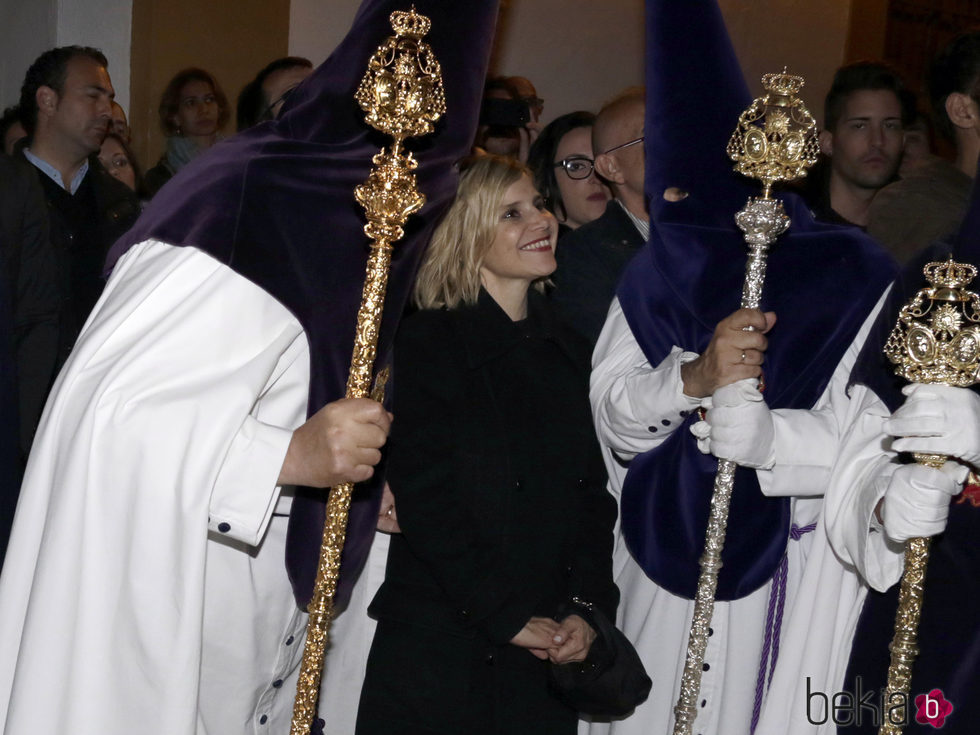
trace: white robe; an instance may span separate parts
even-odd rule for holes
[[[658,366],[650,366],[631,333],[618,302],[614,301],[593,358],[592,397],[596,426],[610,476],[610,489],[618,498],[627,469],[622,461],[654,447],[679,425],[680,413],[698,405],[698,401],[683,395],[679,365],[696,357],[677,348]],[[608,724],[582,724],[581,733],[627,735],[671,732],[694,603],[671,594],[649,579],[631,556],[618,530],[613,572],[622,595],[617,624],[634,643],[654,683],[650,698],[627,718]],[[744,598],[715,604],[705,659],[695,730],[699,735],[747,735],[751,728],[771,584]],[[837,412],[848,405],[845,388],[851,368],[870,325],[869,321],[849,348],[833,378],[812,411],[778,410],[773,412],[776,435],[776,466],[756,472],[765,495],[792,497],[792,522],[801,528],[819,520],[823,493],[831,478],[839,437]],[[785,609],[774,683],[789,649],[809,638],[806,630],[800,630],[798,606],[804,569],[815,554],[827,554],[821,525],[815,531],[787,543],[788,572]],[[768,714],[763,706],[761,726]],[[789,636],[803,635],[796,643]],[[822,600],[810,600],[819,607]]]
[[[305,420],[309,378],[309,352],[305,334],[293,315],[261,289],[196,249],[148,241],[134,247],[119,262],[49,398],[27,470],[0,585],[0,732],[20,735],[46,729],[80,735],[288,733],[307,617],[294,603],[283,561],[290,496],[275,484],[293,429]]]
[[[903,565],[903,547],[888,540],[874,518],[874,508],[884,494],[890,474],[897,467],[889,441],[881,426],[891,413],[872,391],[858,384],[845,394],[835,392],[827,408],[832,414],[837,437],[837,451],[814,542],[806,562],[797,597],[787,609],[782,635],[784,642],[755,735],[834,735],[837,729],[824,704],[836,693],[852,687],[845,687],[844,677],[857,624],[869,587],[884,591],[899,579]],[[887,296],[887,290],[857,336],[854,348],[862,344]],[[845,360],[836,372],[834,382],[846,381],[851,361]]]

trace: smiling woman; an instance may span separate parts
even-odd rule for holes
[[[417,280],[416,303],[423,309],[405,320],[395,344],[398,362],[388,473],[402,534],[392,536],[386,579],[369,610],[379,621],[369,660],[358,716],[357,733],[575,733],[577,714],[548,689],[549,662],[560,664],[585,659],[597,635],[585,618],[559,611],[574,598],[592,603],[613,619],[618,595],[611,579],[611,551],[615,504],[607,493],[588,403],[589,348],[554,316],[546,299],[532,287],[554,271],[555,219],[545,208],[526,168],[513,160],[489,156],[476,159],[463,171],[456,200],[434,236]]]

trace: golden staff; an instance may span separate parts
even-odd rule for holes
[[[819,149],[815,120],[797,96],[804,83],[804,78],[787,74],[785,68],[783,73],[763,75],[762,83],[768,94],[755,100],[739,117],[738,124],[727,146],[727,153],[735,162],[735,170],[763,183],[763,197],[751,197],[735,218],[750,249],[740,307],[754,309],[759,307],[765,276],[768,249],[791,224],[781,201],[770,197],[773,183],[801,178],[816,160]],[[720,459],[714,484],[704,550],[700,563],[700,572],[686,657],[675,714],[674,735],[690,735],[697,712],[702,670],[712,615],[736,467],[736,462]]]
[[[921,290],[901,309],[898,320],[885,345],[884,353],[896,366],[896,374],[912,382],[967,387],[977,383],[980,364],[980,297],[965,288],[978,273],[973,265],[956,263],[951,257],[945,262],[931,262],[923,270],[930,287]],[[930,538],[917,537],[906,540],[904,570],[900,586],[893,640],[890,645],[891,657],[887,678],[885,702],[889,704],[888,714],[884,716],[878,735],[900,735],[907,718],[912,666],[918,653],[917,636],[923,600],[923,588],[930,547]],[[948,458],[940,454],[914,453],[915,462],[934,468],[941,468]]]
[[[383,149],[371,159],[375,166],[366,182],[355,189],[356,200],[367,210],[365,232],[372,240],[357,322],[355,341],[345,397],[366,397],[369,392],[391,259],[392,244],[404,235],[402,227],[411,214],[418,211],[427,199],[418,189],[413,171],[418,165],[412,155],[401,150],[405,138],[432,133],[434,123],[446,111],[440,66],[429,45],[421,41],[431,28],[431,21],[411,7],[408,12],[396,11],[389,18],[396,35],[388,38],[374,53],[355,96],[371,126],[395,138],[390,151]],[[353,483],[345,483],[331,488],[313,596],[308,608],[309,618],[291,725],[291,735],[307,735],[316,714],[323,665],[348,518]]]

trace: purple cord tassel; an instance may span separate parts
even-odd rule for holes
[[[773,578],[770,593],[765,628],[765,635],[757,679],[750,733],[754,733],[761,713],[761,706],[764,693],[771,682],[779,650],[780,634],[785,605],[788,570],[788,555],[784,554]],[[790,538],[798,542],[802,536],[815,530],[817,523],[812,523],[802,527],[792,524],[790,531]]]

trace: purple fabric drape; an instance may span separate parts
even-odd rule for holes
[[[353,197],[354,187],[367,179],[373,155],[391,140],[367,126],[354,95],[372,53],[392,32],[388,18],[393,10],[407,10],[412,3],[393,0],[364,0],[349,33],[332,55],[288,99],[280,117],[222,142],[183,169],[157,195],[131,231],[111,250],[109,268],[128,247],[149,238],[200,248],[264,289],[290,310],[305,329],[311,348],[310,414],[344,394],[367,256],[364,213]],[[404,239],[396,243],[378,349],[378,365],[384,365],[421,256],[433,228],[454,196],[457,178],[454,163],[468,153],[474,133],[497,13],[497,0],[415,0],[416,9],[433,21],[427,38],[442,66],[448,110],[433,134],[407,143],[420,163],[416,172],[420,190],[428,197],[425,207],[408,221]],[[299,491],[291,515],[285,560],[298,604],[305,607],[311,595],[324,519],[325,492]],[[375,481],[355,489],[336,605],[343,605],[370,546],[380,495],[380,471]]]

